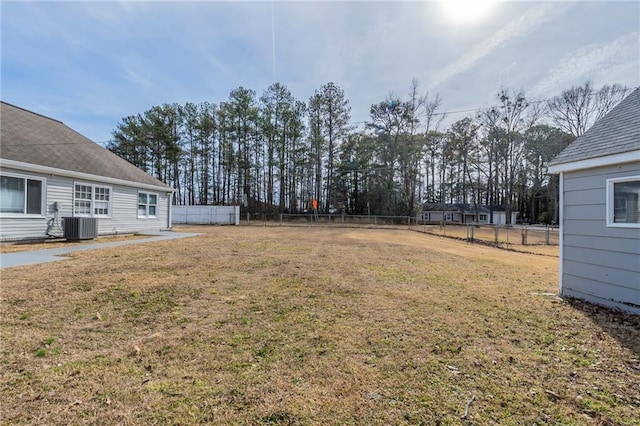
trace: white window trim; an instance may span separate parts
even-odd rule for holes
[[[74,181],[72,189],[73,198],[72,203],[72,212],[74,217],[85,217],[108,218],[112,218],[112,212],[113,190],[111,186],[79,181]],[[92,196],[91,201],[90,214],[80,214],[76,213],[75,200],[76,202],[75,189],[75,185],[81,185],[88,186],[92,188]],[[105,215],[101,215],[95,214],[95,188],[104,188],[109,190],[109,195],[108,208],[109,214]]]
[[[27,175],[6,172],[1,173],[2,176],[39,181],[42,182],[41,191],[41,214],[35,214],[0,212],[0,218],[46,218],[47,208],[47,183],[46,178],[42,177]],[[25,193],[25,203],[27,202]]]
[[[138,219],[156,219],[159,217],[158,212],[160,198],[159,194],[155,192],[145,191],[138,191],[136,199],[136,210]],[[139,196],[141,193],[147,195],[147,200],[146,207],[147,215],[139,215],[139,205],[142,203],[139,203]],[[156,215],[148,215],[148,208],[150,205],[148,201],[149,199],[149,195],[156,195],[156,204],[152,204],[156,206]]]
[[[607,227],[628,228],[640,228],[640,223],[626,223],[620,222],[618,223],[614,222],[614,210],[615,206],[614,193],[614,184],[618,183],[636,181],[640,182],[640,175],[627,177],[606,179],[606,221]]]

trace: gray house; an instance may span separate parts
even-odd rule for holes
[[[173,189],[58,121],[0,101],[0,241],[46,238],[50,236],[63,236],[63,217],[96,218],[98,235],[164,230],[171,227],[171,197]]]
[[[640,89],[636,89],[626,98],[565,149],[550,164],[548,173],[559,174],[560,191],[560,295],[574,297],[640,314]]]
[[[491,207],[483,205],[475,206],[471,204],[457,203],[450,204],[434,203],[424,203],[422,207],[422,220],[433,222],[442,222],[460,224],[483,224],[506,225],[507,221],[507,214],[504,206],[495,206]],[[518,212],[512,210],[510,224],[515,224]],[[490,221],[493,215],[493,222]]]

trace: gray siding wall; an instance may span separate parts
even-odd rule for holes
[[[606,227],[606,179],[640,175],[640,162],[629,164],[597,168],[572,172],[565,172],[563,176],[563,195],[564,201],[563,224],[562,295],[580,298],[596,303],[619,308],[640,314],[640,228]]]
[[[493,212],[493,225],[506,225],[506,212]],[[434,222],[438,222],[442,221],[443,215],[442,211],[429,211],[423,213],[430,213],[430,221]],[[458,213],[453,213],[451,222],[458,223],[462,223],[462,214]],[[486,212],[486,220],[482,221],[476,221],[479,223],[489,224],[490,214]],[[512,220],[511,224],[516,224],[517,213],[513,211],[512,216]],[[471,223],[473,220],[473,215],[467,215],[466,219],[467,223]]]
[[[440,210],[440,212],[436,211],[430,211],[425,213],[430,213],[429,220],[435,222],[439,222],[443,220],[443,214]]]
[[[62,233],[62,224],[63,218],[73,216],[73,190],[75,182],[111,187],[111,218],[97,217],[99,235],[104,235],[124,233],[134,233],[155,232],[168,229],[168,204],[170,200],[165,191],[154,191],[145,189],[141,191],[158,194],[157,218],[137,218],[138,188],[70,178],[40,174],[31,172],[24,172],[2,168],[7,172],[46,179],[46,217],[40,218],[0,218],[0,241],[6,241],[46,237],[49,231]],[[56,201],[59,208],[57,215],[53,207]]]

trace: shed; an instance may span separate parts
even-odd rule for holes
[[[97,218],[97,235],[124,233],[157,231],[171,228],[171,202],[172,188],[70,128],[62,122],[4,102],[0,102],[0,241],[36,239],[63,235],[62,225],[64,217],[81,218]]]
[[[640,93],[640,87],[636,89],[549,163],[549,173],[559,174],[560,192],[560,294],[640,314]]]

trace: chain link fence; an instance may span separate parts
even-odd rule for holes
[[[395,228],[402,227],[407,228],[412,226],[412,221],[415,226],[415,219],[405,216],[388,216],[325,214],[279,214],[279,224],[292,226],[296,225],[311,226],[327,226],[346,227],[351,226],[377,228]]]
[[[347,227],[407,229],[419,232],[463,240],[468,242],[489,245],[507,249],[545,254],[557,256],[559,243],[559,232],[558,227],[525,225],[515,225],[511,226],[480,224],[456,224],[448,222],[431,222],[407,216],[344,215],[340,214],[315,214],[311,213],[303,214],[264,214],[260,213],[246,216],[242,224],[257,226],[308,226],[331,227]]]
[[[534,246],[538,245],[555,246],[559,246],[559,231],[557,227],[524,225],[503,226],[470,224],[465,225],[445,223],[436,224],[430,223],[421,224],[423,232],[436,235],[447,236],[466,240],[471,242],[476,241],[490,243],[494,245],[509,248],[512,246]]]

